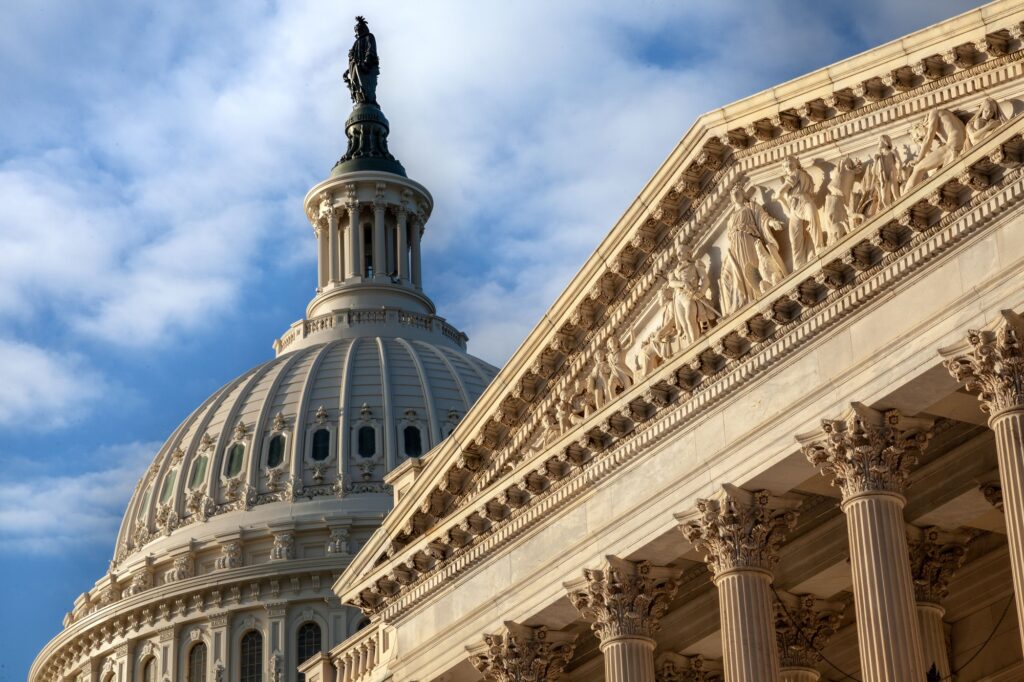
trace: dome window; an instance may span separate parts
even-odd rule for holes
[[[330,455],[330,431],[327,429],[318,429],[313,435],[311,458],[315,461],[325,461]]]
[[[159,499],[161,504],[166,503],[172,494],[176,476],[176,471],[172,471],[165,479],[162,486]]]
[[[189,488],[193,489],[199,486],[203,482],[205,478],[208,458],[205,456],[200,456],[193,465],[192,472],[189,482]]]
[[[405,427],[403,431],[404,449],[406,456],[413,457],[420,457],[423,453],[421,433],[418,427],[410,425]]]
[[[267,458],[267,467],[272,468],[277,468],[284,460],[285,438],[282,434],[277,434],[270,439]],[[314,451],[316,449],[314,443]]]
[[[240,651],[240,682],[263,682],[263,642],[262,635],[257,631],[253,630],[248,632],[242,637]]]
[[[376,436],[375,429],[371,426],[363,426],[358,429],[358,447],[357,451],[360,456],[368,458],[373,457],[376,453]]]
[[[205,643],[201,642],[194,645],[189,651],[188,664],[188,682],[206,682],[207,656],[207,648]]]
[[[228,457],[225,466],[224,473],[226,477],[233,477],[240,473],[244,459],[245,449],[244,445],[240,443],[236,443],[231,445],[228,451]]]
[[[306,622],[299,627],[297,634],[297,661],[305,661],[322,651],[322,639],[320,626],[314,622]],[[299,682],[305,682],[305,677],[300,673],[298,677]]]

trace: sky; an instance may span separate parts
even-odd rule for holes
[[[307,189],[325,177],[345,148],[343,125],[352,104],[341,80],[355,14],[366,14],[382,54],[378,99],[391,123],[390,147],[411,176],[432,191],[436,206],[424,238],[424,285],[442,315],[470,335],[470,351],[499,367],[507,360],[699,114],[977,6],[977,2],[953,0],[715,0],[560,0],[444,0],[177,2],[3,0],[0,27],[0,528],[0,682],[24,680],[33,657],[58,630],[74,599],[105,573],[130,490],[166,436],[208,395],[241,372],[272,357],[271,342],[301,316],[315,286],[314,237],[300,205]]]

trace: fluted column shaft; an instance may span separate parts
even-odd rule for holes
[[[998,466],[1003,498],[1003,509],[1005,517],[1017,613],[1024,614],[1024,407],[1002,411],[989,420],[996,437]],[[1021,641],[1024,642],[1024,617],[1019,622]]]
[[[726,682],[775,682],[779,680],[779,663],[770,586],[772,579],[771,573],[765,570],[732,570],[716,577],[715,582],[718,589],[725,676]]]
[[[328,220],[328,276],[330,283],[340,282],[341,276],[339,269],[339,262],[340,248],[338,230],[338,217],[336,212],[332,211]]]
[[[605,671],[605,681],[610,682],[655,682],[655,671],[654,656],[655,640],[644,637],[634,636],[615,638],[602,642],[600,648],[604,655]]]
[[[318,226],[316,230],[318,257],[317,280],[317,285],[318,289],[324,288],[329,280],[329,261],[330,255],[328,237],[324,232],[323,228]]]
[[[820,672],[812,668],[783,668],[781,671],[781,682],[818,682],[821,678]]]
[[[398,211],[397,220],[396,258],[397,276],[400,281],[407,282],[409,277],[408,212],[403,209]]]
[[[922,653],[903,515],[904,498],[896,493],[861,493],[843,501],[847,522],[862,679],[866,682],[898,682],[924,679],[927,668],[923,664]]]
[[[942,680],[950,679],[951,673],[946,643],[943,619],[945,611],[941,605],[924,602],[917,602],[917,613],[925,668],[929,670],[934,663]]]

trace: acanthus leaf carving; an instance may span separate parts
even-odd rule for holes
[[[565,666],[572,657],[575,646],[576,634],[563,631],[551,630],[544,626],[532,627],[505,621],[502,633],[484,635],[483,643],[467,648],[472,665],[483,674],[485,680],[492,680],[496,682],[540,682],[560,679]]]
[[[967,349],[943,353],[948,356],[944,364],[954,378],[970,391],[977,392],[982,410],[993,416],[1010,409],[1020,409],[1024,404],[1024,324],[1024,318],[1009,309],[1001,312],[1002,318],[994,330],[969,330],[967,340]]]

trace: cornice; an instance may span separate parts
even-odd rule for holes
[[[918,271],[1021,199],[1022,186],[1018,152],[1024,120],[1016,120],[954,165],[905,195],[900,201],[829,250],[817,263],[788,280],[789,284],[735,314],[659,372],[662,378],[638,385],[540,453],[522,463],[458,506],[462,513],[445,516],[425,534],[393,552],[385,564],[355,581],[344,576],[336,587],[344,600],[391,620],[466,569],[476,563],[618,468],[639,451],[647,450],[784,359]],[[912,209],[962,174],[967,167],[992,163],[993,157],[1008,165],[1000,182],[974,194],[970,202],[956,209],[936,207],[943,215],[937,222],[912,226],[898,221],[914,222]],[[861,263],[845,280],[820,297],[808,298],[806,286],[836,262]],[[631,430],[618,435],[606,426],[616,412],[642,405],[647,417],[637,417]],[[746,351],[733,359],[718,352],[733,334],[750,342]],[[889,241],[884,250],[868,241],[871,234],[900,228],[899,246]],[[459,547],[450,542],[461,525],[472,540]],[[651,401],[645,394],[653,385],[669,399]],[[528,492],[530,476],[546,476],[548,480]],[[478,523],[477,538],[465,512],[491,523]]]
[[[671,166],[685,169],[673,179],[662,169],[637,201],[645,205],[643,196],[658,208],[638,213],[636,203],[631,207],[501,373],[450,439],[431,452],[430,465],[386,522],[374,548],[374,556],[360,554],[353,563],[348,575],[365,574],[386,542],[391,542],[424,499],[447,487],[453,505],[459,506],[466,491],[480,492],[493,477],[509,468],[509,457],[498,454],[520,449],[538,427],[544,397],[565,387],[586,365],[587,347],[604,338],[609,327],[618,326],[641,308],[643,299],[651,295],[660,275],[678,255],[680,243],[698,243],[709,231],[709,215],[721,209],[726,187],[760,165],[806,149],[806,140],[827,131],[830,143],[842,138],[837,129],[850,136],[862,132],[863,126],[845,124],[862,116],[880,117],[886,122],[921,114],[935,102],[941,102],[1022,76],[1022,54],[1020,50],[970,66],[807,127],[749,147],[728,149],[705,128],[697,124],[684,139],[691,163],[684,166],[674,152]],[[801,276],[828,280],[827,255],[778,284],[780,289],[792,285]],[[618,283],[602,302],[593,297],[609,279]],[[762,307],[762,318],[779,317],[780,311],[775,305]],[[611,244],[625,244],[617,256],[611,253]],[[690,200],[682,194],[696,184],[697,189]],[[890,211],[886,215],[898,224],[900,217]],[[935,95],[944,89],[957,92],[950,95]],[[524,424],[524,413],[532,415],[532,421]],[[797,288],[795,301],[806,295]],[[868,234],[862,225],[857,234]],[[570,300],[579,304],[571,310]]]

